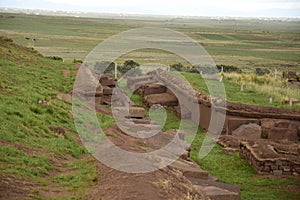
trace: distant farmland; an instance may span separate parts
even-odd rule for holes
[[[210,19],[200,18],[196,19],[176,18],[166,18],[122,17],[84,18],[49,16],[40,16],[20,14],[12,14],[2,13],[0,23],[0,34],[12,38],[16,43],[27,46],[33,46],[42,53],[47,56],[51,55],[60,56],[67,60],[82,59],[101,41],[113,35],[130,29],[142,27],[158,27],[169,28],[186,34],[202,44],[217,64],[235,65],[244,69],[244,71],[252,71],[254,67],[266,67],[272,69],[276,67],[280,70],[300,70],[300,25],[299,21],[292,21],[248,19]],[[181,59],[168,53],[164,53],[154,50],[142,50],[133,52],[117,61],[122,62],[128,58],[132,58],[136,60],[140,63],[145,63],[158,60],[168,65],[175,62],[185,62]],[[36,38],[35,43],[30,39]]]

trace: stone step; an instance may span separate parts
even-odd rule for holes
[[[169,166],[172,168],[181,171],[186,178],[205,179],[206,181],[209,177],[209,173],[206,171],[199,168],[199,166],[192,162],[185,161],[181,160],[178,160],[176,161]]]
[[[220,188],[215,186],[202,186],[196,185],[195,188],[199,190],[199,191],[205,195],[205,197],[209,198],[211,200],[238,200],[240,199],[240,195],[237,193],[229,191],[225,189]]]
[[[235,185],[219,182],[218,181],[215,177],[211,176],[210,175],[208,180],[193,178],[188,178],[191,182],[191,183],[195,185],[206,186],[213,186],[221,188],[235,193],[240,193],[240,187]]]

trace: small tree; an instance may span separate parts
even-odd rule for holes
[[[184,68],[183,64],[181,63],[174,63],[176,64],[171,64],[170,66],[170,70],[173,71],[185,71]]]
[[[139,67],[140,65],[140,64],[132,60],[128,60],[124,61],[123,65],[119,67],[118,68],[119,72],[122,74],[127,74],[124,76],[128,77],[126,76],[137,76],[142,74],[142,72]]]
[[[263,68],[257,68],[255,69],[256,75],[261,76],[268,74],[270,74],[270,70]]]

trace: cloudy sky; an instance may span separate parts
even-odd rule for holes
[[[182,15],[197,16],[231,16],[254,17],[300,17],[300,0],[0,0],[0,7],[15,8],[40,9],[54,10],[77,11],[109,13],[121,13],[144,14]]]

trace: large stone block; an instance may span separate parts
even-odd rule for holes
[[[169,166],[172,168],[181,171],[185,177],[190,178],[204,179],[207,180],[209,176],[209,174],[208,172],[201,169],[196,165],[190,164],[186,163],[188,162],[183,162],[178,160],[176,161]]]
[[[274,127],[270,129],[268,133],[268,139],[275,141],[283,141],[281,140],[294,141],[294,142],[298,141],[298,136],[297,131],[296,129],[282,128]]]
[[[206,197],[211,200],[239,200],[240,198],[239,194],[234,192],[228,191],[228,190],[213,186],[196,186],[197,190],[198,189],[205,194]]]
[[[144,118],[146,115],[146,109],[142,107],[136,106],[131,106],[129,109],[129,113],[131,118]]]
[[[158,84],[151,84],[147,85],[144,89],[144,91],[143,95],[146,96],[152,94],[156,94],[165,93],[167,89],[164,85]]]
[[[172,95],[168,93],[163,93],[159,94],[153,94],[145,96],[144,99],[150,107],[151,106],[155,104],[159,104],[163,106],[167,106],[171,107],[176,106],[178,105],[178,101],[176,97],[177,96]]]
[[[241,125],[253,123],[259,125],[260,123],[261,122],[257,119],[253,119],[243,118],[232,117],[227,120],[227,134],[232,134],[232,132],[241,126]]]
[[[244,124],[239,127],[233,131],[232,130],[232,135],[236,136],[237,137],[248,139],[259,139],[261,138],[261,134],[262,132],[261,128],[258,124],[254,123],[249,123],[251,124]]]
[[[104,75],[100,77],[99,83],[103,86],[115,87],[116,83],[116,81],[112,78],[108,76]]]

